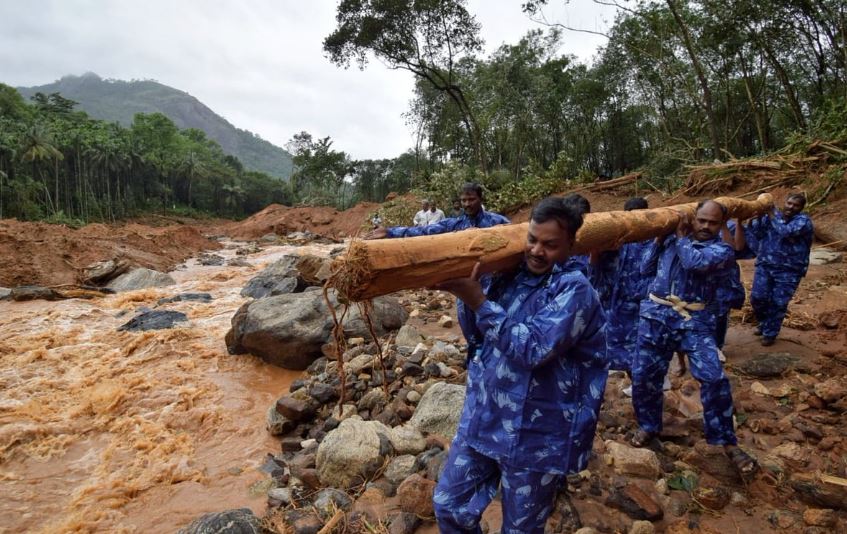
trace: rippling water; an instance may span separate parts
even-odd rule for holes
[[[264,265],[293,250],[326,255],[329,247],[272,247],[248,258],[252,267],[203,267],[192,261],[170,274],[179,282],[176,286],[130,292],[95,300],[0,302],[0,532],[51,532],[90,531],[127,532],[174,531],[202,513],[244,506],[263,512],[265,499],[249,488],[264,477],[256,470],[265,453],[277,449],[278,441],[269,437],[264,427],[266,410],[300,373],[272,367],[251,356],[228,356],[223,340],[235,311],[246,300],[238,295],[245,282]],[[184,292],[209,292],[214,299],[211,303],[177,302],[162,307],[185,312],[190,321],[174,329],[136,333],[115,331],[141,307],[154,308],[158,299]],[[233,258],[233,248],[216,252]]]

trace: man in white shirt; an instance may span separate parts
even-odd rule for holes
[[[434,224],[439,222],[445,219],[445,215],[443,211],[437,208],[435,203],[433,200],[430,204],[429,219],[427,224]]]
[[[427,226],[430,222],[430,204],[428,200],[424,199],[421,204],[422,204],[422,209],[416,213],[413,219],[413,226]]]

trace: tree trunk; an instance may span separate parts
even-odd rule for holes
[[[673,0],[666,0],[670,10],[679,28],[685,48],[690,58],[702,91],[701,103],[707,117],[712,145],[713,154],[713,158],[718,159],[722,159],[722,154],[716,118],[712,106],[712,98],[711,89],[703,67],[696,53],[689,29],[679,12]]]
[[[346,298],[353,301],[359,301],[405,289],[428,287],[450,279],[469,276],[476,263],[481,262],[485,273],[511,268],[517,265],[523,258],[528,222],[429,236],[401,239],[388,239],[353,242],[346,255],[334,261],[329,284],[334,287]],[[676,206],[632,211],[617,211],[586,214],[583,226],[578,231],[572,254],[581,254],[593,250],[614,250],[626,242],[642,241],[667,234],[675,229],[679,221],[678,210],[695,211],[696,202]],[[755,202],[728,197],[715,199],[727,207],[730,217],[747,218],[767,212],[773,205],[771,194],[762,194]]]

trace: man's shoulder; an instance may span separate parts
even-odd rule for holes
[[[497,224],[509,224],[510,220],[506,217],[498,213],[490,211],[483,211],[483,217]]]

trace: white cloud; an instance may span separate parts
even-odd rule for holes
[[[335,26],[335,3],[328,0],[301,1],[245,0],[151,0],[139,1],[49,0],[0,0],[0,82],[16,86],[44,85],[66,74],[93,72],[110,79],[152,79],[190,93],[238,127],[252,131],[280,146],[302,129],[317,137],[332,136],[335,147],[357,158],[394,157],[413,145],[412,134],[402,118],[412,94],[413,76],[405,71],[393,71],[372,60],[364,70],[335,68],[323,55],[322,42]],[[520,12],[521,0],[471,0],[468,6],[482,24],[488,54],[504,42],[516,42],[529,29],[539,27]],[[561,0],[552,0],[546,11],[549,17],[583,27],[604,27],[600,13],[606,10],[588,0],[578,0],[567,5]],[[587,60],[603,40],[583,34],[568,34],[561,51]]]

